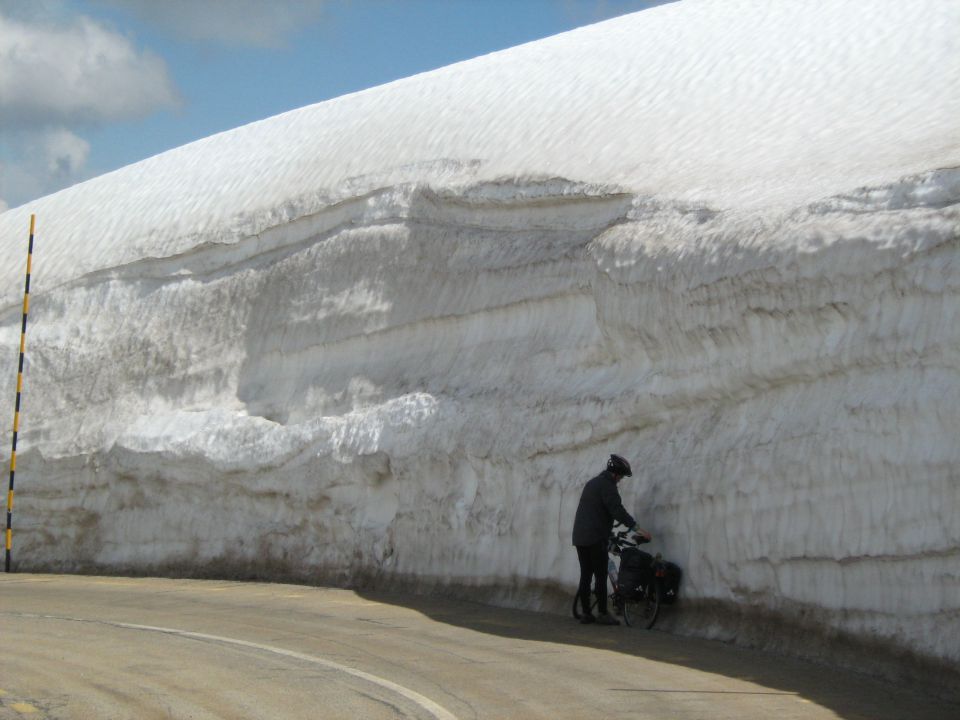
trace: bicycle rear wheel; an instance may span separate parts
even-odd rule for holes
[[[644,589],[643,597],[636,599],[624,600],[623,609],[624,622],[629,626],[641,627],[648,629],[652,628],[658,616],[662,593],[660,580],[655,580]]]

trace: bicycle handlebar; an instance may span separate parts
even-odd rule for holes
[[[631,534],[629,530],[624,530],[619,532],[611,532],[610,538],[610,542],[622,549],[626,547],[635,547],[650,542],[650,540],[642,536],[634,534],[632,539],[627,538]]]

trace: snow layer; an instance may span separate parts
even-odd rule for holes
[[[623,494],[662,551],[685,568],[684,604],[671,619],[677,629],[751,641],[735,614],[781,623],[764,641],[791,637],[788,628],[874,643],[956,672],[960,659],[960,322],[960,47],[960,4],[935,0],[779,3],[688,0],[599,24],[296,111],[188,145],[0,215],[0,343],[0,391],[11,398],[19,337],[23,241],[31,211],[38,219],[15,525],[15,556],[20,568],[240,574],[459,588],[502,602],[550,608],[565,604],[578,574],[569,534],[580,487],[612,450],[628,456],[638,470]]]

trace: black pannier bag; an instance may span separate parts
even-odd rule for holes
[[[624,599],[635,599],[642,596],[642,589],[651,579],[653,556],[636,548],[626,548],[622,551],[618,579],[619,592]]]
[[[680,567],[671,562],[663,562],[665,575],[662,579],[662,588],[661,603],[669,605],[675,603],[679,596],[679,588],[682,576],[682,571]]]

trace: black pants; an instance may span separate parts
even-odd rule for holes
[[[590,592],[591,578],[595,583],[595,591],[597,598],[597,611],[602,614],[607,613],[607,549],[605,541],[588,546],[576,546],[581,572],[578,592],[581,600],[582,607],[586,612],[590,607]]]

